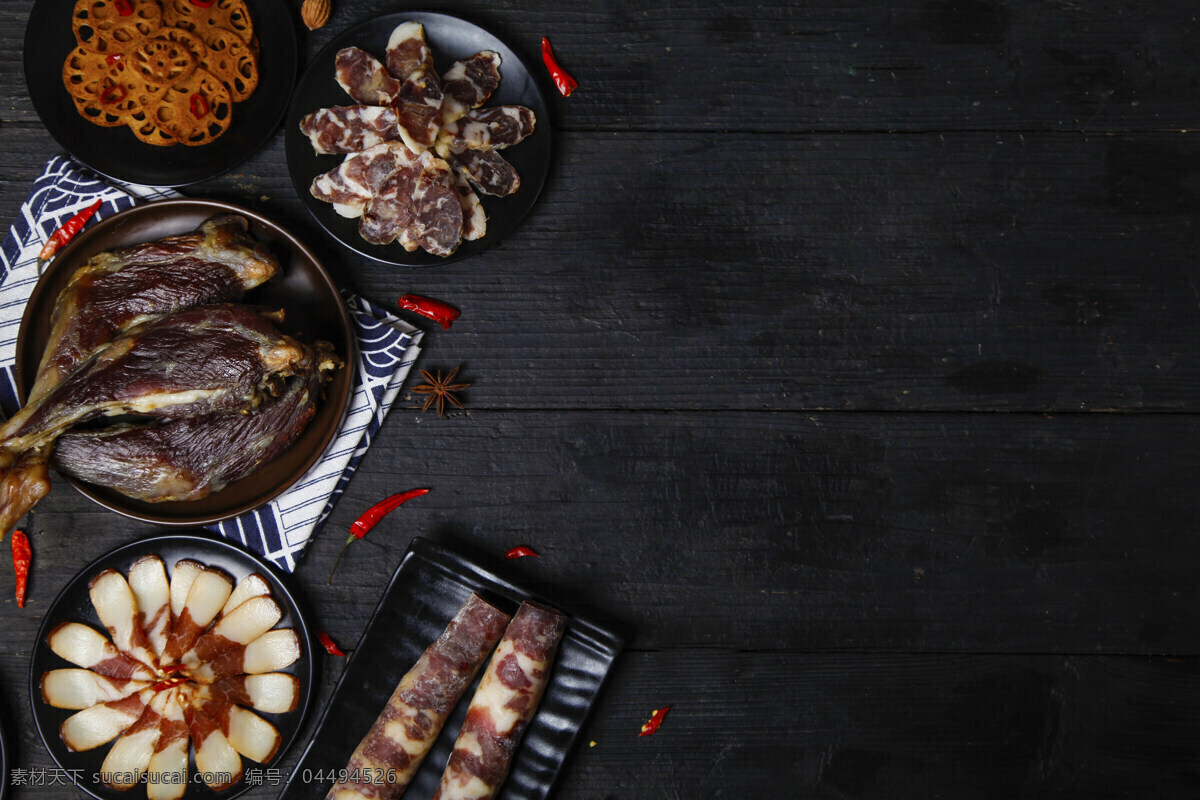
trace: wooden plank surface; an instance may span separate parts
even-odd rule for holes
[[[615,131],[763,132],[941,130],[1186,130],[1200,127],[1200,64],[1194,45],[1198,22],[1186,3],[1040,3],[1035,0],[911,1],[878,5],[829,2],[738,4],[622,2],[569,6],[549,1],[502,0],[485,4],[433,2],[420,7],[462,15],[498,34],[528,62],[538,64],[540,37],[549,36],[583,87],[558,112],[565,127]],[[317,33],[301,32],[310,57],[337,32],[381,10],[368,0],[335,2],[329,24]],[[29,2],[9,2],[0,7],[0,23],[11,46],[0,55],[0,71],[17,76]],[[0,86],[0,120],[31,119],[35,116],[19,82]]]
[[[449,297],[465,312],[452,334],[429,337],[440,360],[482,365],[505,352],[507,368],[492,370],[473,392],[476,403],[499,408],[1046,410],[1196,409],[1200,374],[1200,292],[1195,281],[1197,182],[1200,148],[1191,137],[1159,133],[1093,137],[957,133],[889,137],[837,136],[757,137],[747,144],[722,134],[696,142],[683,134],[569,134],[559,137],[563,161],[530,218],[511,238],[480,260],[469,259],[434,270],[400,270],[343,254],[301,208],[291,189],[280,142],[233,174],[187,191],[247,204],[303,234],[345,283],[386,304],[408,290]],[[0,203],[14,212],[42,164],[21,155],[35,147],[50,156],[44,132],[23,128],[12,133],[20,149],[0,154]],[[723,164],[736,147],[740,180],[731,187]],[[629,182],[626,167],[645,157],[639,178]]]
[[[1196,287],[1200,82],[1197,11],[1186,3],[909,0],[884,6],[839,3],[561,2],[428,3],[492,29],[540,71],[537,46],[545,34],[583,86],[570,99],[550,98],[557,145],[550,181],[532,213],[509,239],[480,257],[428,270],[399,270],[347,255],[321,232],[294,195],[280,137],[231,173],[185,191],[240,203],[277,219],[311,244],[344,285],[386,304],[408,290],[448,299],[464,311],[452,330],[429,329],[420,366],[465,369],[467,410],[440,421],[405,394],[292,581],[317,627],[353,647],[412,535],[428,536],[626,630],[629,642],[555,793],[562,798],[765,797],[1195,797],[1200,736],[1200,594],[1196,582],[1200,416],[1200,292]],[[60,587],[97,555],[156,530],[105,512],[62,484],[25,520],[37,554],[28,608],[17,610],[0,556],[0,717],[21,768],[52,766],[29,721],[27,663],[38,623]],[[11,220],[45,160],[59,152],[23,91],[22,36],[32,1],[0,3],[0,219]],[[349,521],[379,497],[420,484],[432,488],[349,551],[333,587],[324,583]],[[327,28],[300,34],[305,60],[348,25],[386,9],[365,0],[338,0]],[[14,799],[81,797],[75,788],[20,786]],[[652,708],[673,707],[658,736],[636,737]],[[317,706],[328,698],[342,664],[327,660]],[[513,544],[533,545],[540,559],[503,560]],[[261,785],[247,799],[275,798],[279,788]]]

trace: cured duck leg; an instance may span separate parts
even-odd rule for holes
[[[40,399],[25,406],[0,428],[0,467],[8,470],[0,484],[0,530],[7,531],[49,488],[44,462],[55,439],[76,423],[102,416],[137,414],[167,418],[195,416],[220,411],[250,410],[260,405],[266,395],[278,391],[278,384],[289,375],[308,374],[315,366],[311,349],[278,331],[269,320],[247,308],[233,305],[212,305],[186,309],[131,328],[95,350],[77,369]]]
[[[97,254],[75,272],[55,302],[47,345],[27,402],[36,402],[96,349],[124,329],[157,316],[193,306],[238,300],[248,291],[274,276],[280,270],[277,260],[264,247],[249,238],[246,218],[234,215],[212,217],[193,232]]]
[[[58,471],[93,484],[109,487],[127,496],[146,502],[188,501],[202,498],[249,474],[287,449],[303,432],[314,415],[324,377],[342,365],[327,343],[317,342],[317,369],[308,375],[290,378],[281,397],[267,399],[259,410],[252,414],[235,412],[85,432],[69,432],[58,439],[50,462]]]

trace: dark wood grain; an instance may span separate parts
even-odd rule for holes
[[[479,384],[473,399],[489,407],[622,408],[1097,410],[1176,409],[1195,411],[1200,375],[1200,309],[1194,268],[1200,146],[1175,134],[1129,134],[1082,139],[1060,135],[933,134],[895,137],[765,136],[744,144],[722,134],[696,142],[681,134],[580,134],[560,136],[561,165],[524,226],[485,256],[435,268],[394,268],[346,255],[305,213],[292,193],[279,142],[244,168],[189,192],[247,204],[293,228],[315,247],[344,281],[385,304],[408,290],[444,296],[465,311],[452,336],[436,337],[438,358],[481,365],[504,351],[512,361]],[[23,149],[0,154],[0,173],[17,177],[0,190],[0,203],[15,208],[40,166],[20,155],[46,134],[24,127],[12,134]],[[736,147],[739,181],[731,187],[724,164]],[[643,162],[632,181],[625,165]]]
[[[1185,130],[1200,127],[1200,63],[1196,49],[1197,23],[1186,4],[1065,3],[917,0],[879,6],[830,2],[737,4],[617,2],[570,7],[556,2],[503,0],[482,5],[447,2],[422,3],[422,8],[460,14],[497,33],[528,61],[537,63],[541,36],[552,36],[557,52],[582,85],[560,112],[564,127],[611,131],[648,130],[760,132],[942,130]],[[304,36],[309,56],[341,29],[380,12],[369,0],[341,0],[325,29]],[[4,74],[17,74],[28,3],[8,2],[0,10],[0,21],[13,45],[0,58]],[[19,82],[0,87],[0,120],[32,115]]]
[[[538,42],[546,34],[582,86],[569,100],[550,94],[556,149],[550,180],[532,213],[510,237],[482,256],[432,269],[394,269],[346,254],[318,229],[295,196],[279,136],[245,164],[186,193],[245,204],[304,237],[344,285],[385,304],[408,290],[446,299],[464,311],[450,332],[430,326],[419,365],[444,370],[462,363],[467,410],[439,421],[406,392],[291,581],[317,628],[352,648],[412,535],[425,535],[625,630],[629,643],[555,792],[563,798],[830,797],[1194,797],[1200,789],[1200,591],[1197,587],[1200,449],[1200,298],[1196,283],[1200,156],[1200,22],[1188,3],[1038,3],[1027,0],[924,0],[887,4],[562,2],[427,3],[485,26],[521,53],[539,75]],[[0,568],[0,717],[22,768],[51,766],[29,723],[27,668],[35,630],[58,590],[93,557],[156,530],[107,513],[62,484],[24,521],[36,554],[28,608],[16,609],[6,568]],[[32,1],[0,3],[0,215],[10,220],[57,144],[42,128],[23,89],[22,36]],[[379,497],[419,485],[432,488],[350,549],[332,587],[325,580],[350,521]],[[388,10],[366,0],[336,0],[328,27],[301,35],[305,61],[347,25]],[[17,788],[14,799],[79,797],[59,786]],[[656,737],[636,736],[652,709],[673,707]],[[317,704],[327,700],[342,663],[328,659]],[[534,546],[541,558],[505,561],[514,544]],[[275,798],[279,787],[261,786],[247,799]]]

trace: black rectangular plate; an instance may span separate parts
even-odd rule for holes
[[[554,601],[499,577],[456,554],[419,537],[414,539],[388,586],[321,717],[315,735],[281,793],[280,800],[323,800],[333,782],[333,774],[346,767],[349,757],[385,705],[398,682],[439,635],[472,591],[512,614],[523,600],[535,600],[554,606]],[[498,796],[499,800],[540,800],[547,797],[622,645],[620,637],[599,624],[570,614],[569,609],[558,608],[570,616],[545,693],[516,753],[511,770]],[[430,797],[436,789],[475,689],[473,684],[449,719],[405,795],[409,797]]]

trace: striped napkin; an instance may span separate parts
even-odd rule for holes
[[[364,299],[344,292],[344,300],[357,329],[359,349],[357,380],[343,426],[318,463],[288,491],[264,507],[209,529],[254,551],[291,573],[309,540],[331,512],[385,418],[419,352],[420,331]],[[180,196],[172,191],[112,182],[98,177],[70,157],[60,156],[48,162],[0,247],[0,410],[9,416],[19,408],[15,386],[15,356],[18,331],[26,303],[37,280],[36,257],[48,237],[72,215],[100,199],[104,201],[89,225],[139,202]]]

